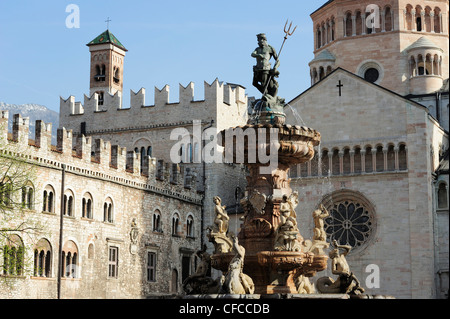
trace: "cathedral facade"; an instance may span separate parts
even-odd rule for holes
[[[322,142],[311,162],[291,168],[292,188],[300,193],[299,215],[307,238],[312,226],[311,212],[322,203],[331,213],[326,223],[328,238],[353,247],[348,259],[353,272],[360,278],[372,294],[390,294],[400,298],[443,298],[448,296],[449,239],[448,234],[448,134],[449,129],[448,66],[448,1],[354,1],[337,0],[328,2],[311,14],[314,27],[314,58],[310,63],[311,87],[289,102],[288,117],[292,124],[312,127],[322,133]]]

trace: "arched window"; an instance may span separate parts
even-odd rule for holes
[[[429,32],[431,32],[431,8],[427,6],[425,9],[424,22],[424,31]]]
[[[97,92],[98,100],[98,105],[103,105],[104,103],[104,92],[102,91],[97,91],[96,94]]]
[[[436,33],[440,33],[442,32],[441,25],[441,12],[440,8],[436,7],[434,10],[434,32]]]
[[[14,234],[7,238],[3,247],[3,275],[11,275],[20,276],[24,274],[24,245],[22,239],[18,235]]]
[[[79,275],[78,267],[79,263],[78,256],[78,250],[77,246],[73,241],[69,240],[64,244],[63,249],[63,256],[62,260],[63,262],[63,266],[62,273],[64,277],[69,278],[78,278],[80,274]]]
[[[113,203],[111,198],[109,196],[105,201],[103,206],[103,210],[104,222],[112,223],[114,222],[114,218],[113,213],[114,212],[113,207]]]
[[[376,170],[377,172],[384,171],[384,159],[383,146],[377,146],[376,157]]]
[[[434,56],[433,63],[433,75],[439,75],[439,57],[436,53]]]
[[[351,149],[348,148],[344,149],[343,160],[343,173],[345,174],[349,174],[351,173],[350,156],[350,150]]]
[[[329,175],[330,173],[329,161],[328,150],[323,150],[322,153],[321,161],[322,175],[325,176]]]
[[[33,185],[29,182],[23,187],[22,188],[22,192],[21,196],[22,200],[21,203],[23,208],[32,209],[33,209],[34,205],[34,189]]]
[[[393,29],[392,12],[390,7],[388,5],[385,9],[385,25],[384,27],[385,31],[392,31]]]
[[[365,159],[365,172],[372,172],[373,170],[373,160],[372,151],[372,147],[368,146],[367,148],[366,146]]]
[[[317,44],[317,48],[320,48],[322,45],[321,37],[322,37],[320,29],[320,26],[317,26],[316,38]]]
[[[148,146],[147,151],[147,156],[152,157],[152,146]]]
[[[48,185],[44,188],[43,197],[43,211],[53,213],[54,211],[54,190],[52,186]]]
[[[332,160],[332,175],[339,175],[340,173],[340,164],[339,151],[340,150],[336,149],[333,151]]]
[[[390,145],[388,146],[387,157],[387,170],[390,171],[394,171],[395,169],[395,154],[394,145]]]
[[[352,28],[353,28],[352,24],[353,24],[352,20],[352,16],[351,12],[347,12],[346,14],[345,25],[345,36],[352,36],[353,32]]]
[[[422,12],[422,8],[419,6],[417,6],[415,10],[416,12],[415,17],[415,21],[416,31],[420,31],[419,32],[423,30],[423,22],[421,12]]]
[[[407,168],[407,158],[406,145],[404,144],[400,144],[399,149],[398,157],[399,165],[399,169],[402,170],[406,170]]]
[[[355,25],[356,35],[360,35],[362,34],[362,30],[363,28],[361,12],[359,11],[356,12]]]
[[[308,164],[306,161],[305,163],[299,164],[300,170],[300,176],[303,177],[307,177],[308,175]]]
[[[172,217],[172,228],[171,232],[172,236],[178,236],[180,232],[180,228],[179,230],[180,224],[180,218],[178,214],[179,213],[174,213]]]
[[[313,159],[311,161],[311,176],[318,176],[318,171],[319,157],[320,155],[315,152]]]
[[[356,147],[355,149],[354,156],[354,173],[361,173],[362,168],[361,164],[361,149],[360,147]]]
[[[319,80],[322,80],[325,76],[325,72],[323,67],[321,66],[319,69]]]
[[[191,214],[187,217],[186,226],[186,236],[189,237],[194,237],[194,220]]]
[[[85,193],[82,200],[82,217],[85,218],[92,219],[93,217],[93,204],[92,197],[89,193]]]
[[[51,270],[52,260],[52,248],[49,241],[45,239],[40,239],[35,246],[34,251],[34,270],[33,275],[36,277],[51,277],[51,273],[52,269]]]
[[[74,216],[73,211],[73,207],[74,197],[72,191],[69,190],[65,192],[64,197],[64,201],[63,214],[66,216]]]
[[[178,291],[178,271],[175,269],[172,270],[171,287],[171,292],[173,293],[177,293]]]
[[[412,15],[412,11],[413,9],[411,5],[407,5],[406,9],[405,20],[405,24],[406,22],[405,28],[408,30],[412,30],[413,26]]]
[[[162,229],[161,212],[159,210],[155,210],[153,214],[153,218],[152,229],[154,232],[162,233],[163,232]]]
[[[326,75],[329,75],[332,71],[332,67],[330,66],[327,67]]]
[[[437,208],[440,209],[448,209],[448,188],[446,183],[444,182],[440,182],[438,187],[437,194]]]
[[[416,68],[416,64],[415,57],[413,56],[411,56],[410,61],[410,77],[418,76],[417,75]]]
[[[88,255],[88,259],[93,259],[94,257],[94,244],[92,243],[90,243],[88,247],[88,252],[87,257]]]
[[[116,67],[114,67],[114,75],[113,79],[116,84],[120,83],[120,68]]]

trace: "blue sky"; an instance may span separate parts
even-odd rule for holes
[[[128,108],[130,88],[135,92],[144,87],[146,91],[146,105],[153,104],[154,87],[162,88],[167,83],[170,87],[170,102],[178,102],[178,84],[185,86],[191,82],[195,84],[195,100],[204,98],[204,81],[211,83],[217,78],[221,81],[241,84],[246,87],[248,96],[261,96],[252,85],[252,67],[256,61],[249,55],[257,46],[256,33],[266,33],[269,42],[278,52],[284,37],[283,28],[287,19],[299,27],[286,43],[281,54],[279,95],[289,101],[310,86],[308,62],[313,58],[313,30],[310,14],[323,4],[325,0],[296,1],[236,0],[223,1],[203,0],[180,1],[176,0],[154,1],[99,1],[63,0],[43,1],[10,1],[0,0],[0,101],[12,104],[34,103],[44,105],[55,111],[59,111],[59,98],[74,95],[77,101],[84,101],[84,94],[89,94],[89,51],[86,44],[107,29],[105,19],[111,18],[109,29],[128,50],[124,67],[124,94],[123,106]],[[66,6],[75,3],[80,9],[80,28],[66,28]]]

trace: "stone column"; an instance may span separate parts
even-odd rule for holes
[[[343,175],[344,174],[343,163],[344,152],[341,150],[340,149],[338,153],[339,159],[339,167],[340,175]]]
[[[344,37],[347,37],[346,30],[347,32],[346,23],[347,17],[345,16],[344,15],[343,22],[343,33]]]
[[[385,32],[386,31],[385,28],[385,15],[386,13],[384,9],[381,13],[382,22],[380,23],[382,24],[381,27],[381,32]],[[392,19],[391,20],[392,22]]]
[[[329,166],[328,169],[328,176],[331,176],[332,174],[332,168],[333,168],[332,164],[332,160],[333,152],[328,152],[327,156],[328,155]]]
[[[352,20],[352,36],[355,36],[356,34],[356,16],[354,15],[351,16]]]
[[[421,32],[425,32],[426,31],[425,28],[425,11],[423,10],[422,9],[420,14],[421,16]]]
[[[416,12],[414,11],[411,12],[412,18],[412,23],[411,28],[412,26],[412,31],[416,31],[416,20],[415,15],[416,17]]]
[[[399,148],[398,146],[394,146],[395,160],[395,171],[399,171]]]
[[[376,156],[377,150],[376,148],[372,148],[371,150],[372,156],[372,171],[374,172],[378,171],[376,169]]]
[[[383,170],[386,171],[388,170],[387,165],[387,154],[388,150],[387,148],[383,148],[383,155],[384,163]]]
[[[365,173],[365,157],[366,151],[365,149],[361,149],[360,153],[361,155],[361,173]]]
[[[366,18],[365,14],[361,14],[362,24],[361,28],[362,27],[361,33],[362,32],[361,34],[364,35],[366,34]]]
[[[436,32],[434,30],[434,16],[435,16],[434,12],[430,12],[430,16],[431,28],[431,33],[432,33]]]
[[[350,174],[353,174],[354,172],[354,158],[355,150],[351,149],[349,152],[350,156]]]
[[[419,56],[417,56],[419,55],[415,56],[415,64],[416,62],[415,69],[415,76],[419,76],[419,67],[418,69],[419,61]]]
[[[431,75],[434,75],[434,56],[430,56],[431,70]]]

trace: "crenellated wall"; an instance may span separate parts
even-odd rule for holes
[[[195,183],[184,183],[184,180],[179,178],[180,173],[184,178],[184,167],[174,167],[163,161],[147,156],[141,161],[141,154],[117,145],[111,145],[111,142],[82,135],[74,138],[73,131],[60,126],[57,131],[57,145],[51,145],[51,132],[52,124],[37,120],[35,130],[35,140],[29,140],[29,118],[24,118],[19,114],[14,114],[12,132],[8,133],[7,125],[9,117],[9,111],[1,111],[0,126],[0,145],[4,147],[6,143],[14,146],[14,151],[26,155],[33,164],[60,167],[66,164],[66,170],[100,178],[129,186],[137,187],[142,189],[172,196],[198,204],[201,200],[201,196],[196,192]],[[158,172],[158,167],[165,167],[165,174],[161,174],[161,168]],[[175,173],[178,178],[172,178]]]
[[[176,124],[184,123],[189,119],[201,119],[207,121],[216,118],[217,114],[222,113],[234,114],[236,108],[242,109],[240,116],[244,117],[247,103],[247,98],[244,88],[238,85],[228,84],[220,82],[216,79],[212,84],[204,83],[204,100],[194,100],[194,83],[190,83],[185,87],[179,84],[179,102],[170,102],[170,88],[168,84],[161,89],[155,88],[153,105],[146,105],[146,90],[142,87],[138,92],[130,91],[130,108],[123,108],[121,91],[113,95],[105,93],[103,105],[99,105],[98,93],[89,97],[85,95],[83,104],[75,101],[75,97],[71,96],[66,99],[60,98],[60,126],[72,128],[75,136],[80,132],[81,123],[86,122],[86,132],[116,130],[120,129],[124,130],[161,124]]]

